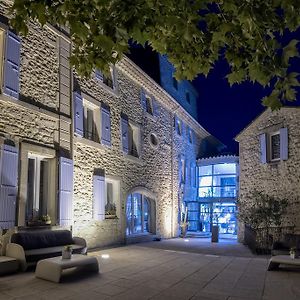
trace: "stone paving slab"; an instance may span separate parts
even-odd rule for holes
[[[97,251],[88,254],[97,257],[100,265],[100,273],[95,275],[69,272],[63,276],[63,282],[58,284],[35,278],[33,271],[0,277],[0,300],[25,299],[37,300],[50,299],[58,300],[63,299],[70,300],[75,299],[91,300],[95,299],[138,300],[148,299],[155,300],[179,300],[183,299],[200,300],[278,300],[286,299],[293,300],[300,299],[300,269],[282,268],[278,271],[267,271],[268,259],[254,256],[226,256],[187,252],[165,249],[145,245],[134,245]],[[109,259],[102,257],[103,254],[109,255]]]

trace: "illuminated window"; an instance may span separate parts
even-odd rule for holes
[[[84,99],[83,102],[83,107],[84,121],[83,125],[84,131],[84,138],[97,142],[100,142],[100,137],[99,139],[100,133],[99,127],[100,125],[100,107]]]
[[[140,157],[141,147],[141,136],[140,127],[132,122],[130,121],[129,120],[128,133],[128,154],[136,157]]]

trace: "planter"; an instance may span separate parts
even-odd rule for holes
[[[62,259],[71,259],[72,255],[72,251],[64,250],[62,250]]]

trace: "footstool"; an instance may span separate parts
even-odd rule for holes
[[[268,270],[269,271],[278,269],[280,264],[299,266],[300,266],[300,259],[298,258],[293,259],[288,255],[279,255],[275,256],[272,256],[269,261]]]
[[[9,257],[5,256],[0,256],[0,275],[4,275],[18,271],[19,267],[19,265],[18,261],[14,258]]]
[[[99,271],[98,261],[95,257],[78,254],[73,254],[71,259],[62,259],[62,256],[58,257],[50,258],[38,261],[35,273],[35,277],[59,283],[60,281],[63,270],[71,268],[79,268],[85,271],[94,272],[98,273]]]

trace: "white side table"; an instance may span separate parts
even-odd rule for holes
[[[299,266],[300,266],[300,258],[296,258],[294,259],[292,258],[288,255],[279,255],[277,256],[272,256],[269,261],[268,270],[268,271],[273,270],[274,270],[278,269],[280,264],[290,265]]]
[[[18,261],[14,258],[9,257],[5,256],[0,256],[0,275],[4,275],[18,271],[19,267],[19,265]]]
[[[94,272],[99,273],[99,268],[98,261],[95,257],[78,254],[73,254],[71,259],[62,259],[62,257],[55,257],[42,260],[38,261],[35,273],[35,276],[39,278],[55,282],[60,282],[61,276],[64,269],[74,268],[79,268],[85,271]]]

